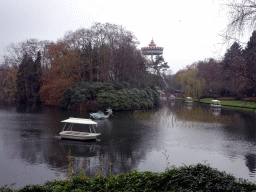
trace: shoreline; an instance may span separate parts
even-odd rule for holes
[[[225,106],[239,108],[252,109],[256,109],[256,102],[252,102],[239,100],[226,100],[219,98],[221,99],[216,98],[221,101],[221,106]],[[213,100],[213,98],[203,98],[205,99],[201,99],[197,102],[202,103],[211,104],[211,100]]]
[[[225,98],[217,98],[217,100],[220,100],[221,104],[221,106],[230,107],[240,108],[247,109],[252,109],[252,110],[256,109],[256,102],[254,102],[243,100],[234,100],[236,99],[229,100]],[[212,103],[211,100],[215,99],[213,98],[205,98],[203,99],[197,100],[193,100],[194,102],[210,104]],[[176,100],[184,100],[185,102],[184,98],[176,98]]]

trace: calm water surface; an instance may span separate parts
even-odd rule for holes
[[[221,110],[212,110],[209,105],[196,103],[189,105],[179,101],[173,102],[163,101],[161,108],[145,112],[141,111],[115,112],[109,119],[97,120],[98,124],[97,131],[102,134],[100,138],[92,142],[85,142],[65,140],[61,140],[58,134],[64,125],[59,121],[72,117],[89,118],[89,114],[84,112],[63,111],[57,108],[39,106],[0,107],[0,186],[6,185],[14,189],[22,187],[28,184],[42,184],[49,180],[66,178],[68,171],[67,155],[69,150],[74,161],[73,166],[75,171],[79,171],[83,167],[88,175],[93,176],[102,168],[103,174],[109,174],[109,162],[113,163],[111,171],[115,174],[126,173],[133,170],[162,172],[170,165],[180,166],[184,164],[188,165],[200,163],[206,163],[219,170],[232,174],[238,178],[244,178],[254,182],[256,178],[256,116],[254,111],[239,110],[234,108],[221,108]],[[78,130],[83,129],[78,126]]]

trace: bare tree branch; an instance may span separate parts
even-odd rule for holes
[[[223,35],[222,35],[227,42],[231,40],[235,40],[236,41],[246,33],[250,32],[254,30],[256,26],[256,0],[229,0],[229,3],[224,5],[230,9],[229,13],[230,19],[230,21]]]

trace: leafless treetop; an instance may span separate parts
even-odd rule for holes
[[[229,0],[229,2],[224,6],[229,8],[229,11],[230,21],[228,25],[224,34],[225,40],[227,41],[234,40],[236,41],[246,33],[250,33],[255,29],[256,25],[256,0]]]

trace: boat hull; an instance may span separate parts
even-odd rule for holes
[[[61,136],[61,139],[65,139],[80,140],[93,140],[98,139],[96,138],[102,134],[98,133],[89,133],[85,132],[69,131],[63,131],[58,134]]]
[[[193,105],[193,101],[185,101],[186,105],[190,105],[189,106]]]
[[[214,108],[220,108],[221,106],[222,105],[217,105],[211,104],[210,106]]]

